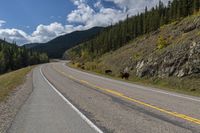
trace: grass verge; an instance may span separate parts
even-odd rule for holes
[[[198,79],[180,79],[176,78],[162,79],[147,79],[135,77],[132,76],[129,80],[124,80],[114,75],[107,75],[103,73],[91,70],[84,70],[69,63],[69,64],[66,65],[72,68],[78,69],[78,70],[93,74],[113,79],[130,83],[133,83],[139,85],[150,87],[157,89],[159,89],[174,92],[182,94],[184,94],[199,97],[200,97],[200,89],[196,89],[195,91],[190,91],[194,88],[198,88],[199,85],[200,87],[200,80]]]
[[[30,66],[32,67],[28,67],[24,68],[11,72],[1,75],[0,76],[0,102],[6,99],[7,95],[8,97],[10,93],[18,86],[22,84],[25,80],[25,76],[31,71],[34,66]]]

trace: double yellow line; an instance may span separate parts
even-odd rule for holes
[[[95,88],[105,92],[119,97],[135,103],[148,107],[169,115],[174,116],[181,119],[194,123],[200,125],[200,119],[194,118],[186,115],[171,111],[163,109],[164,108],[157,107],[153,105],[137,100],[124,95],[124,94],[121,93],[113,90],[104,88],[99,86],[97,86],[84,80],[80,80],[76,78],[71,75],[67,75],[66,73],[61,71],[57,69],[53,66],[53,70],[54,69],[59,73],[63,75],[64,75],[64,76],[76,81],[89,86],[93,88]]]

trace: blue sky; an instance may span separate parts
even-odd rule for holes
[[[66,15],[70,13],[75,7],[72,3],[71,1],[67,0],[1,0],[0,3],[0,16],[1,20],[5,20],[7,22],[4,26],[8,28],[17,28],[22,29],[30,33],[35,30],[36,27],[40,24],[48,24],[52,23],[56,21],[60,23],[65,24],[66,22]]]
[[[14,40],[20,45],[27,43],[40,42],[46,42],[58,36],[72,32],[78,30],[83,30],[88,29],[95,26],[106,26],[124,19],[127,14],[132,15],[142,11],[146,5],[150,8],[156,4],[157,4],[159,0],[0,0],[0,39],[6,38],[6,40],[11,42]],[[163,0],[165,3],[169,0]]]

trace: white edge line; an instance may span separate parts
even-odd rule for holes
[[[148,89],[144,87],[146,86],[143,86],[135,84],[127,83],[122,81],[118,81],[104,77],[98,76],[99,75],[94,75],[89,73],[83,72],[69,67],[64,64],[66,63],[63,63],[63,67],[64,66],[74,71],[88,75],[94,77],[99,78],[105,80],[111,81],[116,83],[120,83],[124,85],[126,85],[132,87],[133,87],[133,86],[146,91],[150,91],[163,94],[176,97],[189,100],[193,101],[200,102],[200,99],[196,99],[188,96],[188,97],[181,94],[177,94],[169,92],[158,90],[151,89],[151,87]]]
[[[69,104],[72,109],[85,121],[88,125],[99,133],[103,133],[103,131],[102,131],[92,122],[80,111],[68,100],[54,87],[44,75],[41,69],[43,68],[41,66],[40,68],[40,72],[42,76],[45,80],[51,87],[52,89],[53,87],[53,90],[68,104]]]

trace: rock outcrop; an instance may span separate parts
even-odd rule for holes
[[[153,55],[142,60],[137,63],[136,70],[136,75],[140,77],[148,76],[149,77],[157,76],[162,78],[171,76],[180,77],[178,78],[194,74],[199,74],[200,72],[200,42],[192,42],[190,45],[186,44],[173,50],[171,49],[166,50],[165,52],[160,55],[154,54]]]

